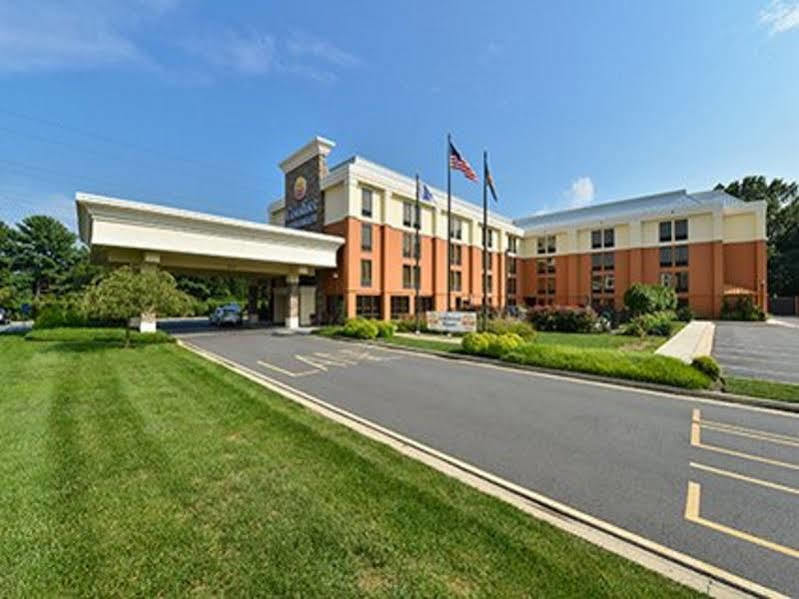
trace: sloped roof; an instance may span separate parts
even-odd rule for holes
[[[525,230],[540,229],[553,229],[569,227],[585,223],[595,223],[607,221],[630,220],[636,218],[645,218],[650,215],[658,215],[681,212],[703,207],[712,208],[716,206],[727,207],[744,204],[744,202],[722,191],[713,190],[688,194],[685,189],[667,192],[589,206],[575,209],[530,216],[514,220],[515,225]]]

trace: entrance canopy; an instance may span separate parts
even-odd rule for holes
[[[337,250],[344,242],[344,238],[271,225],[84,193],[76,193],[76,201],[80,239],[90,247],[93,262],[103,264],[149,264],[174,272],[237,275],[256,277],[286,276],[292,279],[300,275],[312,275],[316,268],[335,268]]]

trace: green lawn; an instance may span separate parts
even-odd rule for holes
[[[649,597],[689,595],[687,590],[633,564],[568,535],[327,420],[173,344],[151,344],[123,350],[111,343],[27,341],[17,335],[0,337],[0,375],[2,379],[0,435],[0,597],[113,595],[288,596],[604,596]]]
[[[793,384],[754,379],[734,377],[725,377],[725,392],[762,398],[772,399],[790,402],[799,402],[799,385]]]

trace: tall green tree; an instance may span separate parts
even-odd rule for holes
[[[80,257],[76,245],[77,237],[59,221],[49,216],[35,215],[26,218],[18,224],[16,230],[10,229],[10,247],[11,269],[25,273],[29,276],[33,297],[38,299],[42,293],[51,290],[58,291],[58,287],[65,279]]]
[[[799,295],[799,185],[795,182],[789,182],[779,178],[768,181],[764,176],[747,176],[740,180],[736,180],[724,185],[720,183],[716,187],[744,201],[765,201],[767,206],[768,268],[768,278],[769,292],[773,295]]]

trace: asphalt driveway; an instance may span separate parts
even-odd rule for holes
[[[713,351],[713,355],[719,362],[727,374],[749,378],[756,378],[793,383],[799,383],[799,325],[791,326],[758,322],[723,322],[716,323]]]
[[[250,369],[261,376],[302,391],[616,526],[789,595],[799,596],[799,417],[777,412],[487,366],[483,366],[305,335],[283,337],[258,330],[187,334],[184,341]]]

